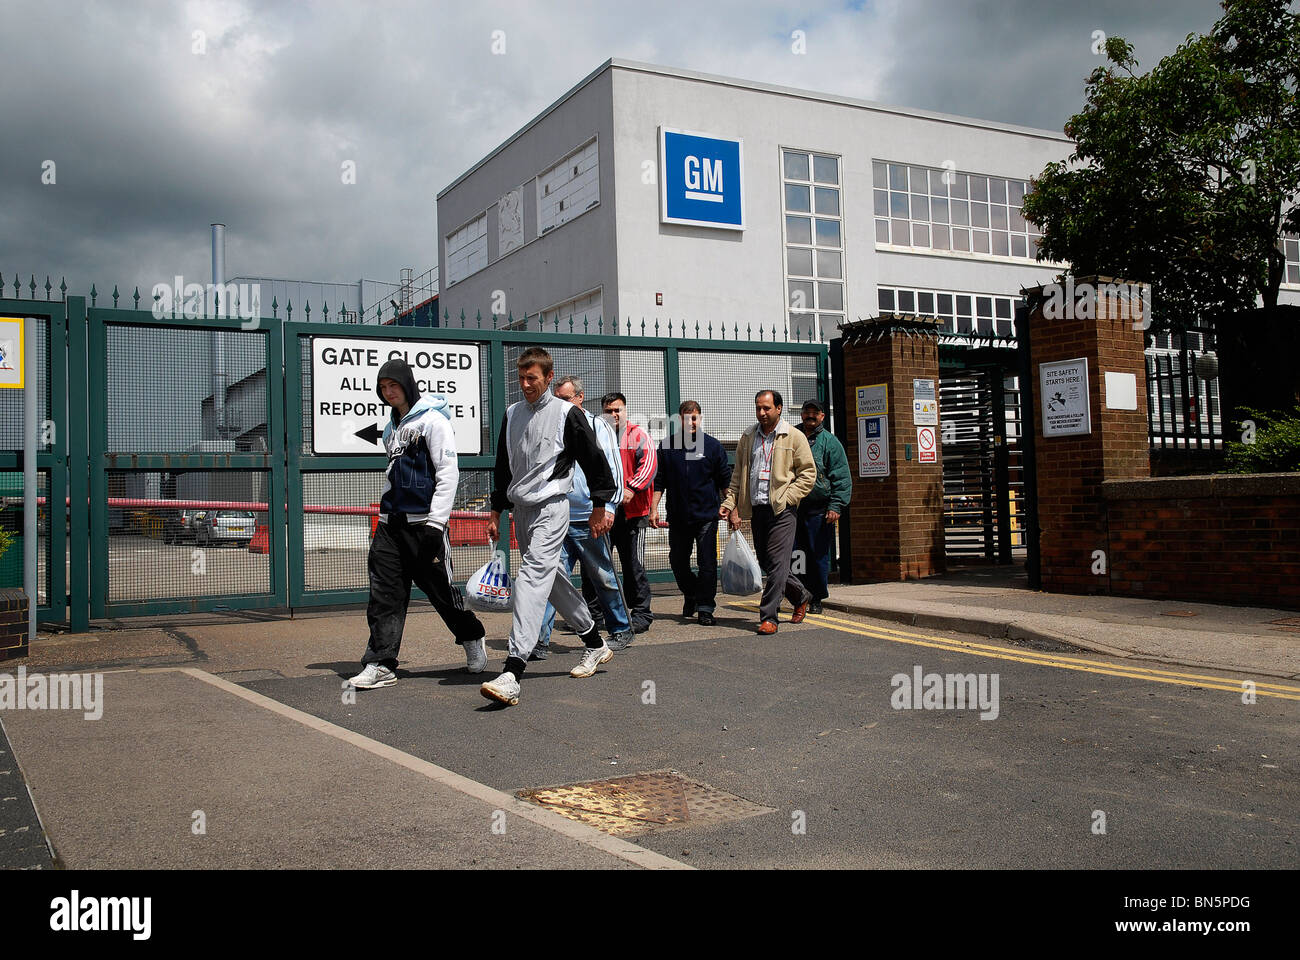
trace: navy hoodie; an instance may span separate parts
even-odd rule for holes
[[[405,361],[395,358],[386,362],[379,371],[376,390],[384,400],[378,386],[378,380],[392,379],[402,386],[410,406],[406,416],[399,419],[397,410],[393,409],[383,432],[383,441],[389,460],[380,505],[380,520],[385,522],[390,514],[405,514],[408,523],[425,523],[444,530],[449,520],[458,482],[458,463],[455,438],[445,398],[439,395],[420,396],[411,369]]]

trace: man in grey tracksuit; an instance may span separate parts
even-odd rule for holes
[[[498,442],[488,537],[498,539],[501,511],[512,509],[522,560],[512,585],[513,615],[507,658],[502,675],[480,687],[484,697],[511,705],[519,703],[519,681],[538,639],[548,600],[577,632],[587,648],[571,676],[588,677],[614,656],[596,628],[582,596],[560,571],[560,553],[569,525],[568,494],[572,488],[574,463],[581,467],[587,479],[592,503],[589,527],[592,537],[600,537],[613,525],[604,505],[615,495],[614,479],[591,426],[581,408],[553,396],[548,390],[553,376],[552,358],[545,350],[533,346],[520,354],[517,365],[523,400],[511,405],[505,414]]]

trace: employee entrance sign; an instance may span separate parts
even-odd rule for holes
[[[394,357],[408,362],[422,398],[434,393],[445,396],[460,455],[480,455],[483,413],[480,389],[480,344],[471,342],[402,341],[377,339],[312,337],[312,450],[318,455],[383,453],[382,432],[391,415],[391,409],[377,394],[378,373],[383,364]]]
[[[660,145],[661,222],[736,230],[744,230],[743,161],[743,145],[740,139],[718,138],[703,134],[660,127]]]

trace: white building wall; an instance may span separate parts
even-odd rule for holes
[[[625,315],[670,317],[713,322],[783,324],[786,312],[781,161],[782,147],[840,155],[845,264],[845,306],[848,319],[877,314],[876,285],[893,284],[985,293],[1016,293],[1020,287],[1049,281],[1058,270],[1028,261],[957,253],[951,256],[877,251],[874,231],[872,159],[939,167],[951,160],[960,171],[1027,179],[1070,152],[1070,142],[1060,134],[823,100],[812,96],[639,65],[617,65],[610,70],[613,80],[617,195],[619,311]],[[661,224],[658,186],[643,183],[642,174],[647,159],[658,165],[658,129],[661,125],[743,140],[746,231]],[[663,307],[655,306],[655,293],[664,293]]]

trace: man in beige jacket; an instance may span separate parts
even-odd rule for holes
[[[790,573],[792,549],[797,529],[796,506],[813,488],[816,478],[816,466],[809,444],[801,431],[793,429],[781,419],[783,397],[775,390],[762,390],[754,397],[757,423],[746,431],[739,441],[728,494],[719,511],[733,529],[743,520],[752,519],[755,548],[765,577],[760,609],[759,634],[774,634],[783,593],[795,608],[790,623],[802,622],[813,595]]]

